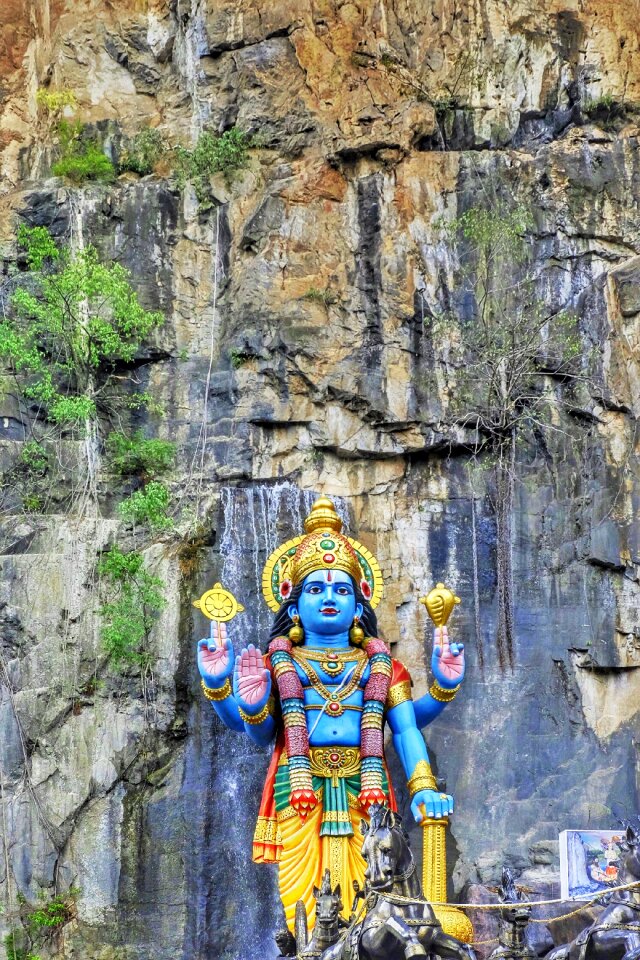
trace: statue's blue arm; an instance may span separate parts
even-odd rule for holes
[[[401,761],[408,781],[416,772],[421,761],[429,765],[428,752],[422,736],[417,726],[413,701],[407,700],[388,710],[387,720],[392,731],[394,746]],[[440,793],[436,790],[426,789],[421,786],[411,797],[411,810],[416,821],[420,823],[424,817],[444,817],[453,811],[453,798],[447,794]]]
[[[447,704],[436,700],[428,693],[413,702],[416,724],[418,728],[422,729],[434,720],[444,709]]]
[[[392,732],[394,746],[403,766],[407,780],[411,776],[418,761],[423,760],[428,763],[429,759],[426,745],[417,725],[414,704],[411,700],[407,700],[390,709],[387,713],[387,720]]]
[[[234,731],[241,732],[245,729],[245,725],[240,716],[237,704],[232,694],[222,701],[212,701],[211,705],[219,718],[227,727]]]

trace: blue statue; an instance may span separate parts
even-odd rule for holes
[[[355,880],[362,886],[365,872],[359,825],[376,802],[397,809],[384,755],[382,729],[387,722],[407,779],[415,821],[448,817],[453,812],[453,797],[438,790],[420,728],[431,722],[455,696],[465,675],[463,645],[449,642],[446,626],[436,627],[432,666],[434,681],[428,694],[413,702],[410,675],[401,662],[391,658],[386,644],[378,638],[374,609],[382,597],[382,576],[376,559],[363,545],[341,533],[342,523],[329,499],[318,498],[305,522],[305,534],[283,544],[268,559],[263,576],[263,594],[276,614],[266,655],[251,643],[236,659],[224,622],[212,622],[211,637],[198,643],[198,663],[204,692],[222,722],[263,746],[275,742],[254,837],[253,860],[279,863],[279,887],[288,925],[293,930],[296,902],[302,899],[312,924],[315,904],[314,893],[328,868],[332,886],[351,892]]]

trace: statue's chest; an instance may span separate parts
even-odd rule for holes
[[[313,650],[309,652],[300,653],[296,651],[294,655],[294,662],[305,693],[314,691],[324,699],[337,691],[344,697],[362,691],[369,677],[370,667],[366,653],[358,650],[348,654],[338,654],[332,651]]]

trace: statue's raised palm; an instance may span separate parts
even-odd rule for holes
[[[269,671],[265,669],[261,652],[251,643],[247,648],[243,649],[237,661],[234,676],[234,694],[239,705],[249,713],[257,713],[267,701],[271,691],[271,680]]]
[[[434,631],[435,644],[432,659],[432,670],[437,681],[447,688],[456,687],[463,679],[465,667],[464,645],[460,643],[449,642],[446,625]]]
[[[234,665],[234,653],[232,645],[226,634],[226,624],[212,621],[210,638],[200,640],[198,646],[198,668],[206,686],[213,688],[220,687],[233,671]]]

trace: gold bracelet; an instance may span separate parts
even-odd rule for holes
[[[241,719],[248,725],[259,725],[272,714],[272,698],[270,698],[258,714],[253,715],[246,712],[240,707],[238,707]]]
[[[412,776],[408,779],[407,784],[411,797],[422,790],[428,790],[437,791],[437,784],[429,763],[423,760],[419,760],[416,765]]]
[[[231,686],[229,678],[227,678],[222,686],[217,688],[211,688],[206,685],[204,679],[201,680],[201,684],[204,695],[209,701],[218,702],[227,699],[231,694]]]
[[[437,680],[434,680],[429,690],[429,693],[432,698],[438,701],[447,703],[452,701],[455,697],[460,687],[460,684],[452,689],[447,689],[442,687]]]

